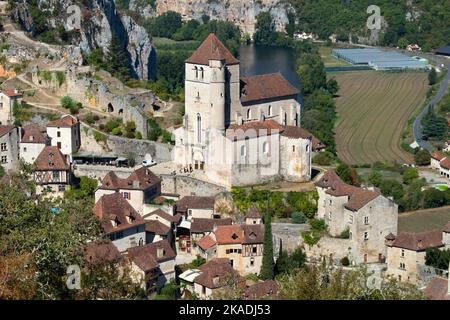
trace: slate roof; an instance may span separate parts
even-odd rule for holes
[[[210,33],[198,48],[185,62],[188,63],[194,64],[209,65],[209,60],[225,60],[225,63],[228,65],[238,64],[239,62],[233,55],[217,37],[214,33]]]
[[[130,174],[130,176],[124,179],[120,178],[112,171],[106,174],[102,181],[100,188],[101,189],[116,190],[120,189],[133,190],[146,190],[151,187],[161,182],[161,179],[155,175],[152,171],[145,167],[141,167]]]
[[[68,164],[65,156],[61,152],[57,146],[45,146],[44,148],[36,159],[33,165],[33,170],[38,171],[65,171],[70,169],[70,165]]]
[[[277,98],[277,99],[296,96],[300,91],[289,83],[282,75],[281,73],[274,73],[268,74],[247,77],[241,77],[240,81],[241,87],[241,94],[240,101],[245,104],[248,103]]]
[[[254,203],[249,210],[246,216],[246,218],[255,219],[257,219],[261,218],[261,215],[255,203]]]
[[[120,193],[116,192],[111,194],[106,194],[101,197],[94,206],[93,212],[101,221],[102,226],[107,235],[108,234],[127,229],[132,227],[136,227],[145,223],[143,219]],[[126,217],[131,217],[131,220],[130,220]],[[115,221],[117,225],[112,224]]]

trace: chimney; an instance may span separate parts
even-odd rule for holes
[[[139,188],[139,184],[140,185],[138,180],[133,180],[133,187],[135,188]]]
[[[219,276],[214,276],[213,281],[213,283],[216,287],[219,283]]]
[[[158,248],[157,249],[157,259],[160,259],[164,257],[164,249],[160,247]]]
[[[419,240],[417,246],[419,249],[422,249],[423,245],[422,240]]]

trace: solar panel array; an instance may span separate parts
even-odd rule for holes
[[[415,59],[400,53],[393,51],[385,51],[373,48],[365,48],[363,49],[333,49],[332,54],[338,58],[346,61],[354,65],[367,65],[377,70],[413,69],[425,69],[427,66],[427,62]]]

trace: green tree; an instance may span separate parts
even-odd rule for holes
[[[403,172],[402,179],[403,177],[403,182],[404,184],[408,184],[412,183],[412,181],[418,178],[419,178],[419,173],[417,169],[415,168],[408,168]]]
[[[122,79],[126,79],[131,76],[131,72],[129,58],[128,53],[124,45],[120,41],[117,34],[113,33],[105,58],[105,64],[107,71],[116,76]]]
[[[431,68],[431,69],[428,75],[429,85],[433,85],[437,83],[437,73],[435,69],[436,68]]]
[[[159,37],[171,38],[182,26],[182,18],[180,14],[176,12],[172,11],[168,11],[155,18],[150,19],[146,22],[145,26],[148,32],[153,35]]]
[[[256,44],[265,45],[270,45],[273,39],[274,34],[273,19],[272,15],[268,12],[262,12],[256,17],[257,21],[255,27],[256,31],[254,35],[254,40]]]
[[[382,181],[381,185],[379,187],[383,195],[387,196],[388,197],[393,197],[396,202],[397,202],[403,197],[404,193],[403,187],[401,183],[395,180],[391,179],[387,179]]]
[[[345,183],[353,185],[358,185],[359,183],[359,178],[357,173],[355,169],[344,163],[341,163],[336,169],[336,173]]]
[[[274,278],[274,269],[273,248],[272,230],[271,225],[271,213],[266,213],[264,221],[264,249],[260,277],[265,280]]]
[[[407,44],[409,44],[407,39],[404,37],[403,37],[399,39],[397,44],[399,48],[404,49],[409,45]]]
[[[422,149],[417,152],[416,152],[414,157],[416,165],[422,166],[426,166],[430,164],[431,160],[431,156],[430,155],[426,150]]]
[[[339,90],[339,86],[337,80],[333,78],[332,78],[328,80],[326,86],[327,91],[332,95],[335,96]]]
[[[381,173],[377,170],[372,170],[368,178],[368,180],[373,186],[378,187],[381,185],[383,178]]]
[[[434,188],[427,189],[429,190],[424,191],[423,195],[424,207],[427,208],[434,208],[444,206],[448,203],[445,202],[447,202],[445,193],[441,191]]]

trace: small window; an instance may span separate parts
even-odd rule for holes
[[[269,105],[268,110],[268,115],[270,116],[274,115],[272,114],[273,110],[273,109],[271,105]]]
[[[264,142],[263,145],[263,152],[264,154],[268,154],[269,152],[269,146],[268,142]]]
[[[7,151],[7,144],[5,143],[1,143],[1,151]]]
[[[329,211],[328,216],[329,220],[333,219],[332,218],[332,213],[330,212]]]
[[[53,171],[53,180],[59,180],[60,176],[60,173],[57,171]]]
[[[404,257],[405,255],[405,251],[403,248],[401,251],[401,257]]]
[[[254,258],[251,258],[250,261],[250,266],[254,266]]]
[[[309,145],[306,145],[306,152],[309,152]]]
[[[353,222],[353,215],[349,215],[349,223],[352,224]]]
[[[296,147],[295,149],[295,145],[293,145],[292,148],[292,152],[295,153]]]
[[[124,199],[125,199],[129,200],[130,198],[130,193],[128,192],[124,192],[123,195]]]
[[[7,156],[2,156],[1,159],[1,163],[7,163]]]
[[[246,148],[243,144],[241,147],[241,152],[240,153],[243,158],[246,154]]]
[[[256,254],[257,252],[257,246],[253,246],[252,249],[252,253]]]
[[[364,224],[368,225],[369,223],[369,217],[364,217]]]
[[[247,111],[247,119],[251,119],[251,111],[249,108]]]
[[[57,131],[57,137],[61,137],[61,132],[59,131]]]
[[[368,232],[364,232],[364,241],[365,241],[369,240],[369,236]]]

